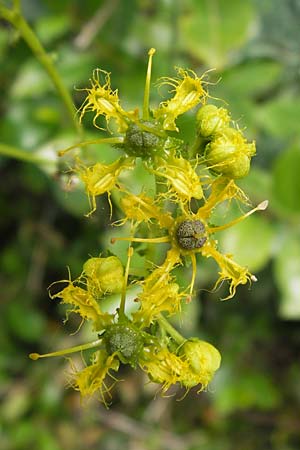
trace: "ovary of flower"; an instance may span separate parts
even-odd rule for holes
[[[91,397],[96,391],[98,394],[99,400],[106,405],[108,395],[110,398],[110,391],[117,380],[110,374],[110,370],[117,371],[119,367],[119,361],[114,355],[108,356],[105,350],[99,350],[92,355],[92,364],[87,366],[82,371],[73,371],[71,384],[74,389],[80,391],[82,397]],[[108,386],[105,381],[109,376],[114,381]]]
[[[96,122],[97,118],[102,115],[105,117],[108,127],[111,119],[114,119],[117,125],[117,131],[122,133],[126,131],[128,124],[128,118],[136,118],[137,111],[127,112],[122,109],[119,103],[118,90],[112,91],[110,81],[110,74],[104,70],[96,69],[93,73],[93,77],[91,81],[92,88],[88,89],[84,89],[87,91],[87,97],[81,108],[80,121],[84,114],[89,111],[96,112],[92,123],[98,128],[99,128]],[[105,82],[101,86],[100,78],[102,74],[105,78]]]
[[[96,197],[107,192],[110,203],[110,191],[116,187],[118,177],[123,170],[128,169],[132,169],[134,166],[134,158],[122,158],[109,165],[107,165],[100,163],[96,163],[95,165],[88,167],[80,167],[78,170],[80,178],[84,182],[90,203],[91,209],[87,216],[91,215],[96,209]]]
[[[163,195],[170,197],[174,197],[178,202],[178,200],[184,203],[190,202],[192,198],[199,199],[203,198],[203,192],[201,183],[199,177],[190,163],[185,158],[172,155],[166,160],[160,159],[158,162],[158,168],[153,171],[157,176],[167,178],[168,189],[171,191]]]
[[[166,77],[161,79],[161,85],[166,84],[173,86],[175,92],[174,96],[170,99],[161,103],[158,109],[154,110],[153,114],[156,119],[163,119],[163,127],[165,130],[178,131],[175,121],[178,116],[188,111],[196,106],[202,101],[204,104],[208,95],[203,86],[202,76],[200,79],[192,70],[188,71],[178,67],[177,72],[180,78],[170,78]]]

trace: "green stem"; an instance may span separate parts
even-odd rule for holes
[[[172,337],[177,344],[182,345],[186,340],[168,321],[161,313],[158,317],[158,322],[163,329]]]
[[[36,156],[36,155],[21,149],[4,144],[0,143],[0,155],[2,155],[17,159],[23,161],[35,163],[39,163],[46,162],[46,160],[42,158]]]
[[[19,1],[15,0],[13,9],[9,9],[0,4],[0,17],[2,17],[14,26],[19,32],[36,57],[48,74],[53,83],[65,106],[68,113],[69,117],[78,133],[80,134],[81,127],[79,122],[76,119],[76,110],[71,97],[64,85],[56,69],[50,56],[46,52],[39,40],[32,29],[21,14]]]

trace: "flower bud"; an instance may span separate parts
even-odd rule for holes
[[[209,144],[208,143],[205,149],[205,155],[206,163],[212,171],[217,174],[221,174],[230,178],[235,179],[241,178],[247,175],[249,171],[251,158],[255,153],[255,142],[248,143],[239,130],[231,128],[226,128],[221,133],[217,134]]]
[[[221,360],[221,356],[218,350],[212,345],[207,342],[195,338],[191,338],[184,343],[180,350],[180,354],[186,358],[193,373],[196,377],[191,376],[190,379],[186,378],[183,383],[187,387],[192,387],[197,384],[201,384],[204,388],[211,380],[215,372],[220,366]]]
[[[97,295],[104,293],[117,293],[121,292],[123,285],[123,267],[121,262],[116,256],[112,256],[105,258],[100,258],[96,257],[88,259],[85,263],[83,267],[83,272],[87,279],[88,290],[92,291],[93,295],[99,296]]]
[[[214,105],[210,104],[202,107],[198,110],[196,117],[197,130],[197,134],[202,137],[207,138],[223,130],[227,126],[230,121],[230,116],[228,112],[225,108],[218,108]]]

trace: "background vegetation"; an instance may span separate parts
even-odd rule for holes
[[[0,448],[11,450],[31,449],[48,450],[116,449],[217,450],[295,450],[300,448],[300,135],[299,127],[300,107],[300,0],[123,0],[53,1],[23,0],[22,7],[24,14],[54,61],[60,76],[79,108],[93,68],[100,67],[112,72],[112,87],[118,87],[122,101],[129,107],[141,106],[147,49],[156,47],[153,78],[174,74],[174,65],[192,68],[199,74],[212,67],[211,81],[222,80],[209,88],[211,95],[226,100],[234,118],[246,132],[248,139],[257,141],[257,153],[250,176],[240,183],[255,204],[267,198],[271,204],[265,213],[256,215],[225,233],[220,244],[243,264],[247,264],[260,280],[249,289],[239,287],[235,298],[227,302],[219,302],[220,293],[208,293],[216,274],[216,267],[201,260],[199,295],[183,314],[182,327],[187,334],[206,338],[219,348],[223,357],[222,367],[208,392],[198,395],[193,391],[179,403],[175,397],[160,398],[139,372],[123,370],[123,382],[117,385],[111,408],[108,412],[95,400],[81,406],[78,392],[65,388],[67,362],[61,359],[34,362],[28,359],[28,352],[58,349],[90,339],[90,330],[83,328],[76,336],[68,336],[78,325],[74,317],[63,327],[64,309],[47,297],[47,286],[55,280],[65,278],[68,264],[76,277],[88,255],[98,255],[112,232],[103,219],[107,211],[106,201],[100,202],[98,211],[90,220],[83,217],[88,208],[84,192],[67,183],[55,151],[76,142],[76,132],[51,81],[17,31],[3,19],[0,23],[0,112],[1,230],[0,393],[2,400],[0,415]],[[192,140],[194,124],[192,115],[183,122],[186,142]],[[88,120],[84,120],[86,136],[98,136]],[[17,152],[18,148],[26,151],[28,162]],[[159,101],[154,88],[151,101]],[[109,148],[105,148],[105,158],[110,158]],[[96,147],[94,155],[103,156]],[[141,173],[141,185],[147,181]]]

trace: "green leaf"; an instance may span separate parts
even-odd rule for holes
[[[275,278],[278,287],[281,295],[279,306],[279,315],[284,319],[300,320],[300,237],[299,233],[293,233],[287,232],[282,247],[275,260],[274,270]]]
[[[248,370],[244,370],[237,373],[226,371],[226,367],[223,367],[223,374],[216,378],[214,385],[216,386],[214,401],[216,407],[218,411],[224,414],[229,414],[236,410],[243,410],[251,408],[255,408],[259,410],[269,410],[277,407],[280,401],[280,392],[270,379],[266,374]]]
[[[64,14],[58,14],[51,16],[41,16],[38,20],[36,24],[36,30],[37,34],[44,45],[48,44],[57,39],[63,36],[70,30],[71,22],[71,17]]]
[[[181,16],[181,20],[180,24],[182,31],[183,44],[193,55],[206,63],[209,67],[220,68],[224,67],[230,57],[230,53],[243,45],[246,41],[249,35],[253,17],[253,6],[251,0],[245,0],[241,2],[240,0],[216,0],[212,1],[202,0],[189,0],[189,8],[185,14]]]
[[[248,175],[243,180],[238,180],[238,185],[247,193],[253,204],[254,202],[259,203],[267,199],[270,199],[271,193],[271,186],[272,180],[271,175],[267,172],[263,170],[258,167],[252,167]]]
[[[282,66],[277,62],[269,60],[252,60],[242,64],[231,68],[223,74],[220,83],[215,87],[216,91],[220,86],[220,90],[225,90],[229,92],[234,96],[240,96],[247,97],[261,94],[263,91],[268,90],[277,83],[282,72]]]
[[[234,256],[234,260],[240,264],[249,267],[250,271],[256,272],[262,269],[266,264],[270,258],[272,249],[272,245],[274,234],[273,228],[269,222],[258,214],[250,217],[244,221],[226,230],[222,231],[218,237],[223,252],[235,255]]]
[[[300,211],[300,166],[300,148],[296,146],[289,149],[280,155],[275,162],[273,169],[273,177],[272,192],[274,204],[276,206],[284,213],[292,215],[299,215]]]
[[[256,119],[259,126],[269,133],[276,137],[281,138],[295,136],[299,136],[299,127],[300,105],[300,97],[281,96],[276,98],[261,106],[257,111]]]

